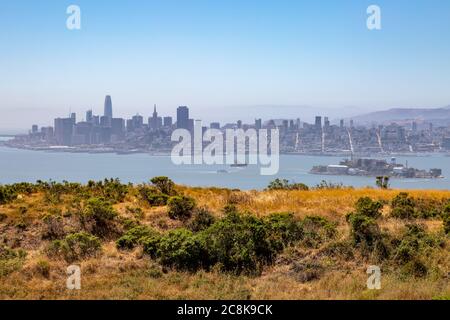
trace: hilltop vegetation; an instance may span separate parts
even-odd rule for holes
[[[341,299],[438,299],[450,297],[449,273],[450,269],[450,191],[402,191],[383,189],[354,189],[326,183],[311,187],[282,180],[273,181],[265,191],[245,191],[214,188],[194,188],[176,185],[167,177],[155,177],[147,184],[131,185],[112,179],[84,184],[47,182],[27,183],[0,186],[0,298],[60,299],[64,298],[87,299],[109,298],[128,299]],[[82,272],[82,291],[66,290],[66,268],[72,264],[80,265]],[[378,265],[382,271],[382,290],[368,290],[366,269],[369,265]]]

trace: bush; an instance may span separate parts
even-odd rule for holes
[[[192,232],[185,229],[177,229],[179,230],[174,230],[163,236],[159,239],[156,254],[162,264],[184,270],[191,270],[193,271],[200,267],[205,256],[202,251],[203,246],[200,242],[198,238],[194,236]]]
[[[16,199],[17,197],[17,192],[16,192],[9,186],[4,186],[0,185],[0,204],[6,204]]]
[[[166,205],[169,198],[169,196],[165,194],[160,193],[155,187],[151,187],[144,185],[143,185],[139,187],[139,193],[142,199],[147,202],[150,206],[164,206]]]
[[[306,216],[301,223],[303,229],[304,237],[304,244],[311,247],[316,247],[322,243],[333,238],[336,233],[336,224],[329,222],[326,218],[318,216]]]
[[[269,240],[272,244],[270,245],[278,251],[280,251],[285,247],[290,245],[300,240],[304,237],[304,232],[303,227],[299,221],[295,220],[293,213],[278,213],[268,216],[264,221],[267,226],[269,236]]]
[[[210,226],[215,222],[215,218],[214,217],[206,208],[195,209],[192,219],[189,223],[188,225],[188,229],[194,232],[198,232],[206,229]]]
[[[50,265],[48,261],[46,260],[40,259],[42,260],[38,260],[35,266],[36,271],[44,277],[47,278],[51,277],[50,276]]]
[[[175,183],[170,179],[167,177],[162,176],[158,177],[155,177],[151,179],[151,181],[161,193],[168,196],[172,196],[176,195],[175,187]]]
[[[100,250],[101,246],[100,240],[94,236],[84,232],[67,235],[64,240],[54,240],[50,245],[48,252],[53,255],[61,255],[68,263],[75,261],[94,255]]]
[[[282,179],[277,178],[269,183],[267,190],[309,190],[308,186],[302,183],[290,183],[289,180],[285,179],[280,180]]]
[[[93,222],[93,233],[100,236],[106,236],[110,231],[111,226],[111,222],[116,218],[117,212],[113,208],[110,202],[102,198],[90,198],[87,203],[83,211],[83,220],[86,219]]]
[[[445,208],[443,214],[443,221],[444,233],[449,234],[450,234],[450,204],[448,204]]]
[[[23,249],[15,250],[11,249],[7,247],[0,247],[0,278],[20,269],[22,267],[26,257],[26,253]]]
[[[404,219],[408,219],[413,218],[415,214],[414,207],[415,204],[413,199],[409,197],[407,193],[402,192],[395,197],[394,198],[391,203],[392,210],[391,215],[396,218]]]
[[[196,204],[194,199],[186,196],[175,196],[170,198],[169,197],[168,205],[169,207],[168,214],[171,219],[188,220],[192,215],[193,210]]]
[[[150,237],[156,234],[157,233],[153,230],[145,226],[138,226],[129,230],[121,237],[116,241],[116,246],[120,249],[132,249],[139,244],[141,244],[144,239],[145,241],[145,238]]]
[[[361,197],[363,198],[359,198],[355,205],[357,215],[358,214],[359,214],[372,218],[376,219],[380,217],[381,217],[381,211],[383,207],[383,204],[379,201],[373,201],[371,198],[367,197]]]
[[[225,218],[217,222],[200,234],[205,250],[209,256],[209,263],[218,264],[222,270],[237,273],[245,273],[256,274],[260,273],[264,265],[272,263],[279,252],[285,247],[298,240],[302,237],[302,232],[300,224],[294,220],[292,215],[288,214],[278,214],[272,215],[264,219],[260,219],[254,216],[231,211]]]
[[[351,237],[354,245],[363,245],[369,248],[373,248],[374,244],[381,239],[381,232],[378,225],[374,219],[370,217],[359,214],[351,214],[348,218],[351,228]]]

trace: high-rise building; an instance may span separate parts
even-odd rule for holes
[[[341,119],[340,122],[340,128],[343,129],[344,127],[344,119]]]
[[[210,124],[210,128],[213,129],[218,129],[219,131],[220,127],[220,123],[218,122],[213,122],[211,123]]]
[[[240,129],[242,128],[242,122],[243,121],[239,120],[237,122],[237,128]]]
[[[143,117],[138,114],[132,117],[132,125],[133,129],[137,129],[142,127],[143,125]]]
[[[112,119],[113,118],[112,103],[111,96],[107,95],[105,98],[104,109],[104,116],[108,117]]]
[[[163,123],[164,127],[172,127],[173,122],[172,117],[164,117],[164,119]]]
[[[189,129],[189,110],[187,106],[181,106],[177,108],[177,128],[185,129]]]
[[[74,123],[72,118],[57,118],[54,122],[54,128],[55,140],[58,145],[63,145],[67,146],[71,145],[71,141]]]
[[[93,121],[92,122],[93,118],[93,112],[92,110],[88,110],[86,113],[86,122],[92,123]]]
[[[325,128],[329,128],[330,126],[330,122],[328,117],[325,117],[324,120],[324,124]]]
[[[320,116],[316,116],[315,119],[315,125],[316,129],[321,129],[322,127],[322,117]]]
[[[153,114],[151,118],[149,118],[148,124],[150,129],[156,130],[157,129],[162,126],[158,123],[161,122],[162,122],[162,120],[158,115],[156,108],[156,104],[155,103]]]
[[[32,125],[32,133],[34,134],[38,133],[38,125]]]

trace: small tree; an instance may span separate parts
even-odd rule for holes
[[[174,196],[169,199],[168,202],[169,209],[168,214],[171,219],[177,219],[184,220],[189,219],[192,215],[193,210],[196,204],[194,199],[186,196]]]
[[[175,195],[176,193],[175,188],[174,190],[175,184],[172,180],[167,177],[163,176],[158,176],[160,177],[155,177],[150,180],[160,192],[166,195],[171,196]]]

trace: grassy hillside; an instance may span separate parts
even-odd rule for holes
[[[113,179],[86,184],[45,182],[0,186],[0,299],[344,299],[441,299],[450,297],[450,191],[411,191],[343,188],[338,186],[324,186],[307,190],[306,186],[279,186],[266,191],[245,191],[214,188],[194,188],[175,185],[169,180],[161,177],[142,185],[125,185]],[[82,267],[82,290],[66,290],[66,268],[73,263]],[[371,265],[378,265],[382,272],[382,290],[368,290],[366,269]]]

